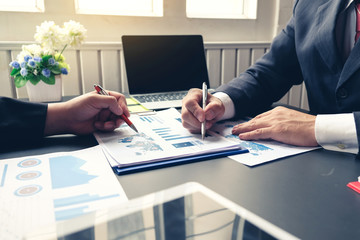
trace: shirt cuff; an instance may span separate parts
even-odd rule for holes
[[[220,99],[224,105],[225,109],[225,110],[224,114],[220,120],[223,120],[233,118],[235,115],[235,107],[233,102],[229,96],[226,93],[222,92],[217,92],[212,95]]]
[[[354,116],[351,112],[346,114],[335,114],[317,115],[315,125],[315,136],[317,141],[319,145],[328,150],[347,152],[357,154],[359,150]]]

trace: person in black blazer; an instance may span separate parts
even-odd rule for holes
[[[200,123],[207,119],[206,128],[210,128],[214,122],[219,120],[244,116],[257,116],[249,122],[235,126],[232,132],[244,140],[271,139],[290,144],[301,146],[315,146],[320,145],[327,149],[354,153],[358,153],[360,140],[360,41],[355,42],[356,28],[357,13],[360,15],[360,7],[352,0],[297,0],[294,5],[292,17],[285,28],[272,42],[270,50],[252,66],[235,79],[219,87],[214,95],[209,94],[207,107],[204,112],[200,107],[201,98],[201,89],[191,89],[183,101],[182,114],[183,126],[193,132],[200,132]],[[263,113],[270,105],[283,97],[293,85],[301,84],[304,80],[309,101],[310,115],[282,107]]]
[[[110,96],[99,95],[95,92],[91,92],[77,97],[66,102],[52,103],[47,104],[30,102],[4,97],[0,97],[0,143],[1,149],[15,145],[29,145],[40,141],[45,136],[60,134],[70,134],[83,135],[92,133],[97,130],[104,131],[112,131],[123,123],[122,119],[117,117],[124,113],[126,116],[130,116],[126,103],[125,96],[116,92],[109,92]]]

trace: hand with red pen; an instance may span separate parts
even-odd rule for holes
[[[136,132],[138,133],[138,131],[135,126],[128,118],[125,114],[121,114],[120,116],[128,125],[130,127]],[[108,92],[103,89],[100,85],[94,84],[94,87],[97,92],[98,93],[102,95],[104,95],[109,96]]]
[[[79,135],[90,134],[98,130],[103,131],[112,131],[125,122],[120,116],[126,116],[126,120],[130,115],[126,104],[126,100],[124,95],[114,91],[108,92],[108,95],[101,95],[94,91],[70,100],[66,102],[54,103],[48,104],[44,134],[45,136],[57,134],[65,134],[69,133]]]

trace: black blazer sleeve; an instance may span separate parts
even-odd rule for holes
[[[47,104],[27,102],[5,97],[0,97],[0,150],[4,150],[8,147],[17,146],[23,146],[30,145],[34,143],[39,142],[43,137],[47,111]]]

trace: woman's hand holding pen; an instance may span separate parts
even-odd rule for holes
[[[201,129],[201,124],[206,118],[206,129],[208,129],[217,121],[222,117],[225,111],[225,108],[223,104],[219,99],[208,93],[207,101],[207,105],[204,112],[201,106],[202,100],[202,89],[190,89],[188,93],[184,98],[182,102],[182,125],[192,133],[200,133]]]
[[[115,92],[109,92],[109,96],[99,95],[96,91],[80,96],[65,102],[49,104],[45,128],[44,135],[48,135],[70,133],[80,135],[89,134],[97,130],[104,131],[112,131],[124,122],[119,116],[123,114],[129,117],[130,115],[126,103],[125,95]]]

